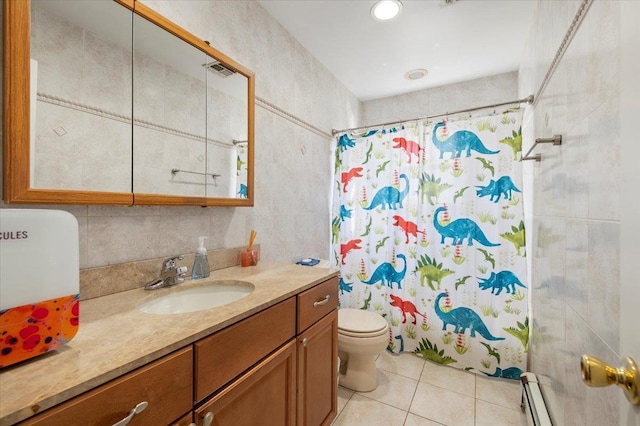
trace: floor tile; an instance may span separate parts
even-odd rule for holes
[[[475,399],[471,397],[426,383],[419,382],[414,398],[409,411],[420,416],[446,425],[455,426],[474,426],[475,404]]]
[[[478,375],[476,379],[476,398],[511,409],[516,410],[520,409],[522,391],[521,382],[514,380],[500,379],[483,377]]]
[[[420,378],[421,382],[427,383],[449,390],[467,395],[472,397],[476,397],[476,375],[465,371],[427,361],[422,371]]]
[[[354,426],[358,425],[375,426],[403,426],[407,413],[404,411],[365,397],[358,394],[354,394],[341,413],[336,419],[333,425],[338,426]]]
[[[416,415],[411,413],[409,413],[405,422],[403,426],[441,426],[442,424]]]
[[[374,391],[368,392],[358,392],[358,394],[384,403],[403,410],[407,411],[411,404],[418,382],[417,380],[395,374],[382,370],[378,370],[377,374],[378,380],[378,386]]]
[[[350,399],[353,396],[354,392],[345,388],[339,386],[338,389],[338,416]]]
[[[507,408],[478,399],[476,402],[476,426],[527,426],[527,420],[525,414],[520,410],[515,410]]]
[[[412,353],[393,354],[385,350],[377,359],[376,364],[376,368],[396,374],[414,379],[419,378],[425,363],[424,359]]]

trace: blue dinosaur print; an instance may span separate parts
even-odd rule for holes
[[[340,152],[344,152],[345,151],[349,148],[351,148],[355,146],[355,142],[354,140],[349,138],[347,134],[346,133],[341,136],[340,137],[337,143],[337,146]]]
[[[499,295],[503,289],[509,294],[515,293],[515,286],[517,285],[526,289],[526,286],[520,282],[517,276],[510,271],[506,270],[497,273],[493,272],[491,274],[488,278],[477,278],[482,281],[478,283],[481,290],[486,290],[491,288],[491,294]]]
[[[400,341],[400,348],[399,352],[404,352],[404,340],[402,335],[393,336],[395,337],[393,338]]]
[[[490,200],[496,203],[500,200],[501,196],[510,201],[512,197],[512,191],[521,192],[514,184],[509,176],[502,176],[497,181],[491,180],[487,186],[476,186],[477,190],[476,191],[478,197],[490,196]]]
[[[496,371],[492,374],[485,372],[481,372],[490,377],[494,377],[515,380],[520,380],[520,376],[524,373],[522,370],[516,367],[510,367],[503,370],[496,366]]]
[[[345,209],[347,208],[343,205],[341,205],[340,208],[340,217],[341,221],[343,221],[347,218],[351,218],[351,212],[354,210]]]
[[[382,285],[387,285],[391,288],[393,288],[393,283],[397,284],[399,289],[401,289],[401,281],[405,278],[407,267],[406,257],[402,254],[398,254],[397,257],[403,260],[404,266],[401,271],[396,271],[390,262],[383,263],[378,266],[372,275],[370,280],[361,282],[365,284],[372,285],[381,282]]]
[[[237,194],[238,195],[243,198],[248,198],[248,189],[246,185],[244,184],[240,184],[239,190]]]
[[[402,173],[399,177],[405,181],[405,189],[401,192],[396,188],[392,186],[383,187],[377,192],[369,206],[363,208],[366,210],[372,210],[381,205],[383,211],[387,205],[392,211],[403,207],[402,204],[403,199],[409,194],[409,180],[406,174]]]
[[[339,282],[339,289],[341,294],[344,294],[344,292],[348,292],[348,293],[352,292],[353,288],[352,283],[346,283],[342,277],[340,277]]]
[[[492,151],[486,148],[476,134],[467,130],[460,130],[455,132],[444,141],[440,141],[437,137],[437,131],[440,127],[444,126],[444,122],[440,122],[435,125],[432,132],[432,140],[435,146],[440,152],[439,158],[442,159],[445,152],[451,152],[451,159],[461,156],[463,151],[466,151],[466,157],[471,157],[471,149],[481,154],[497,154],[501,151]]]
[[[440,307],[439,304],[441,299],[448,295],[445,293],[440,293],[436,298],[434,307],[437,315],[443,322],[443,326],[442,330],[446,330],[446,326],[450,324],[454,326],[454,333],[465,333],[466,329],[469,328],[471,337],[475,337],[476,333],[477,332],[487,340],[495,341],[500,340],[505,340],[505,338],[499,337],[494,337],[489,331],[478,314],[469,308],[463,307],[454,308],[450,311],[445,313]]]
[[[446,209],[443,207],[439,207],[435,210],[433,222],[437,232],[441,234],[441,244],[445,244],[445,238],[452,238],[452,245],[462,244],[466,238],[469,246],[472,246],[474,240],[483,245],[489,247],[500,246],[500,243],[490,243],[480,228],[473,220],[466,218],[460,218],[453,221],[446,226],[442,226],[438,220],[438,214]]]

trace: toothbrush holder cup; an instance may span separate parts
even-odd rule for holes
[[[253,250],[244,251],[240,253],[240,263],[242,267],[255,266],[257,265],[258,261],[258,255],[257,251]]]

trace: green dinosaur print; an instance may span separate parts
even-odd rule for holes
[[[469,187],[470,186],[465,186],[467,187],[464,187],[459,190],[454,194],[453,200],[454,204],[458,198],[462,197],[464,193]]]
[[[517,255],[523,255],[520,250],[525,246],[525,234],[524,221],[520,221],[519,227],[512,226],[513,233],[504,233],[499,235],[513,244],[517,251]]]
[[[370,160],[373,149],[373,143],[371,143],[370,142],[368,151],[366,153],[366,157],[365,161],[362,162],[362,164],[365,164]]]
[[[518,153],[522,153],[522,128],[521,125],[517,133],[513,129],[512,133],[512,137],[507,137],[503,139],[499,140],[499,142],[507,145],[511,147],[513,151],[514,156],[514,160],[518,160]]]
[[[495,270],[495,260],[492,254],[490,253],[486,250],[479,248],[476,249],[481,252],[484,256],[486,261],[490,263],[491,263],[493,269],[494,268]]]
[[[458,362],[449,356],[444,356],[444,350],[438,350],[437,345],[432,344],[427,338],[423,338],[416,349],[415,348],[414,353],[419,354],[422,358],[441,364],[450,364]]]
[[[487,349],[489,357],[490,356],[492,356],[496,358],[498,364],[500,364],[500,355],[497,351],[497,348],[493,347],[490,345],[486,343],[482,342],[479,343],[484,346]]]
[[[454,186],[446,183],[441,183],[441,178],[435,178],[434,174],[423,173],[423,174],[419,181],[419,190],[421,197],[421,201],[425,203],[425,198],[431,205],[435,205],[438,203],[438,199],[441,193],[450,188]],[[436,200],[432,200],[433,197]]]
[[[240,171],[241,171],[242,165],[246,164],[246,162],[242,161],[240,155],[238,155],[237,158],[237,166],[238,176]]]
[[[378,178],[379,174],[385,170],[387,165],[389,164],[391,160],[384,161],[381,165],[377,167],[376,172],[376,178]]]
[[[388,236],[386,236],[376,244],[375,249],[376,253],[378,253],[378,250],[384,246],[386,242],[390,237]]]
[[[425,254],[418,260],[418,265],[413,273],[420,272],[420,282],[423,287],[425,286],[425,282],[434,291],[440,289],[442,279],[449,275],[454,274],[454,271],[442,268],[442,263],[437,263],[434,256],[433,259]],[[433,285],[435,281],[437,287]]]
[[[481,162],[483,166],[483,169],[486,169],[490,171],[492,176],[494,176],[495,170],[495,169],[492,162],[481,157],[475,157],[475,159]]]
[[[339,239],[339,235],[340,231],[341,221],[339,216],[336,216],[332,221],[332,228],[331,226],[332,232],[332,242],[333,244],[337,243]]]
[[[364,300],[364,304],[362,308],[361,309],[365,310],[369,309],[371,300],[372,300],[372,293],[370,290],[369,293],[368,297]]]
[[[369,216],[369,222],[367,226],[366,224],[365,231],[361,236],[363,237],[369,235],[372,223],[373,220],[371,216]]]
[[[526,317],[524,323],[517,322],[518,328],[510,327],[506,327],[502,329],[517,338],[520,341],[524,348],[524,352],[526,353],[527,349],[529,334],[529,326],[528,317]]]
[[[457,290],[459,286],[465,285],[467,280],[468,279],[472,276],[465,276],[459,279],[455,282],[455,290]]]

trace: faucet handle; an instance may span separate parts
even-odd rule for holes
[[[187,272],[187,266],[180,266],[182,267],[178,267],[176,271],[179,278],[180,277],[185,277]]]
[[[184,259],[184,255],[178,255],[180,256],[175,256],[168,258],[163,261],[163,271],[167,271],[175,269],[177,265],[176,266],[176,261],[178,260],[182,260]]]

